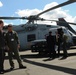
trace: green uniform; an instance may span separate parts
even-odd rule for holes
[[[68,36],[65,34],[64,33],[62,38],[63,40],[63,45],[62,43],[63,48],[64,56],[67,56],[67,46]]]
[[[12,56],[13,58],[13,52],[15,56],[15,57],[17,60],[19,64],[19,66],[22,65],[21,59],[19,55],[19,54],[18,50],[19,52],[18,47],[19,42],[17,33],[14,31],[10,32],[7,32],[6,35],[6,41],[9,48],[8,53],[9,58],[9,62],[11,66],[14,66],[13,60]]]

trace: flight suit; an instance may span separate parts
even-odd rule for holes
[[[63,56],[66,57],[68,56],[67,51],[67,44],[68,36],[65,34],[63,34],[63,44],[62,42],[63,50]]]
[[[0,30],[0,72],[3,71],[4,67],[3,62],[4,64],[4,55],[5,47],[5,43],[4,32],[1,32]]]
[[[9,62],[12,68],[13,66],[14,68],[13,57],[12,59],[13,56],[13,52],[15,56],[15,57],[17,60],[19,64],[19,66],[22,65],[21,59],[19,55],[19,54],[18,50],[19,52],[18,47],[19,42],[17,33],[14,31],[10,32],[7,32],[6,35],[6,39],[9,50],[8,49]]]

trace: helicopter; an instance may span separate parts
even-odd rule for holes
[[[13,25],[13,30],[15,30],[18,34],[20,42],[21,48],[19,49],[23,50],[27,49],[31,49],[31,43],[32,45],[31,41],[43,39],[45,39],[46,34],[48,34],[49,30],[49,29],[53,28],[57,28],[61,26],[59,26],[60,25],[62,24],[57,25],[57,26],[51,25],[42,24],[38,24],[36,23],[35,25],[34,21],[41,20],[41,21],[45,21],[47,20],[39,17],[39,16],[51,10],[53,10],[60,7],[70,4],[76,2],[76,0],[69,0],[65,2],[53,7],[41,12],[42,13],[40,13],[36,15],[32,15],[28,17],[0,17],[0,19],[5,19],[3,20],[9,19],[7,20],[21,19],[26,19],[29,21],[25,24],[23,24],[16,26],[17,25]],[[48,20],[48,21],[52,21],[59,22],[59,23],[63,21]],[[7,26],[6,25],[4,29],[7,30]],[[66,25],[64,24],[63,26],[66,28]],[[75,25],[75,23],[71,23],[71,24]],[[69,25],[70,23],[71,22],[67,22]],[[68,29],[64,29],[66,30]]]

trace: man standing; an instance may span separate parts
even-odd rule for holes
[[[3,67],[4,60],[4,56],[5,44],[4,33],[2,29],[3,29],[3,26],[4,24],[2,20],[0,20],[0,74],[4,73],[4,65]]]
[[[58,46],[58,58],[60,56],[60,52],[62,41],[63,32],[62,28],[58,28],[57,30],[58,34],[58,44],[57,42]]]
[[[50,59],[51,57],[54,58],[56,57],[55,44],[55,37],[53,36],[51,31],[50,30],[49,34],[46,39],[47,43],[47,47],[48,51],[50,54]]]
[[[63,48],[63,58],[67,58],[68,55],[67,50],[67,46],[68,36],[66,34],[65,35],[63,31],[63,38],[62,36],[63,40],[62,44]]]
[[[6,34],[6,40],[8,48],[8,51],[9,61],[11,68],[10,67],[11,70],[14,69],[13,57],[12,59],[13,55],[14,52],[15,58],[16,58],[19,65],[19,68],[26,68],[26,66],[23,66],[21,59],[19,55],[19,51],[20,45],[17,33],[14,31],[13,32],[12,25],[10,23],[8,26],[8,30]]]

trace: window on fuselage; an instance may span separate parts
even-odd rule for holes
[[[27,35],[27,41],[29,42],[35,40],[36,40],[36,35],[34,34],[31,34]]]

